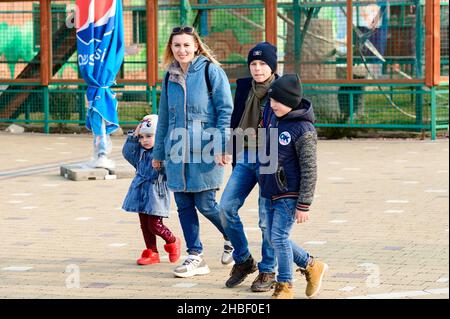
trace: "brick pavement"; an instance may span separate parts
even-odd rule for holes
[[[232,290],[223,286],[230,270],[220,264],[222,242],[213,226],[200,216],[205,257],[212,272],[208,275],[182,279],[173,277],[171,271],[174,266],[164,257],[161,264],[139,267],[135,263],[144,245],[140,232],[137,215],[121,211],[120,206],[132,179],[77,182],[59,177],[59,165],[88,160],[92,149],[90,135],[49,135],[35,134],[13,135],[0,133],[0,277],[0,298],[208,298],[227,299],[270,298],[270,293],[253,294],[249,288],[254,276],[250,276],[242,285]],[[449,203],[448,138],[435,141],[407,140],[357,139],[349,140],[319,140],[319,175],[316,196],[308,223],[294,226],[291,238],[330,265],[320,298],[448,298],[449,256]],[[257,224],[257,190],[250,195],[241,213],[252,253],[256,259],[260,258],[260,234]],[[113,156],[119,165],[125,164],[120,153],[124,138],[113,138]],[[166,224],[177,234],[182,235],[173,200],[172,213]],[[304,298],[305,280],[297,275],[294,285],[296,298]],[[164,256],[163,242],[159,241],[160,253]]]

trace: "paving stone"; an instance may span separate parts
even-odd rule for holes
[[[366,274],[348,273],[336,273],[332,275],[334,276],[332,277],[339,278],[349,278],[366,279],[368,275]]]
[[[133,178],[135,175],[135,169],[130,165],[122,166],[118,166],[113,169],[93,168],[88,165],[84,163],[80,163],[82,164],[63,165],[60,168],[60,175],[72,180],[76,181],[95,180],[114,179]]]
[[[404,247],[396,246],[386,246],[382,249],[387,250],[396,251],[403,250]]]
[[[84,288],[97,288],[101,289],[109,286],[112,284],[106,283],[92,283],[88,285]]]
[[[25,246],[23,247],[29,246],[34,244],[31,242],[15,242],[17,243],[13,243],[13,245],[18,246]]]
[[[84,263],[90,260],[86,258],[72,258],[70,259],[65,260],[62,262],[67,263],[75,264],[80,263]]]
[[[111,175],[116,175],[117,177],[117,179],[121,179],[134,178],[136,174],[136,172],[134,168],[130,165],[129,167],[117,167],[114,169],[109,171]]]
[[[320,171],[316,194],[307,223],[293,225],[290,238],[331,267],[325,276],[319,298],[365,297],[384,294],[388,298],[437,298],[448,299],[449,256],[448,229],[448,174],[437,174],[438,171],[448,171],[448,153],[442,152],[443,147],[448,149],[448,140],[437,141],[439,146],[425,148],[421,141],[409,140],[318,140],[318,154]],[[241,299],[269,299],[272,293],[252,294],[250,286],[257,273],[250,275],[247,280],[234,290],[224,287],[232,267],[223,267],[220,260],[224,240],[214,226],[199,212],[200,231],[204,257],[211,270],[209,275],[192,277],[187,280],[175,278],[171,271],[186,258],[186,246],[173,199],[170,208],[172,215],[163,221],[174,234],[181,237],[183,255],[177,263],[170,263],[162,240],[158,237],[157,242],[161,263],[147,266],[137,266],[136,262],[145,246],[136,214],[125,214],[119,209],[130,185],[130,179],[104,180],[87,183],[75,183],[62,179],[58,170],[2,179],[0,186],[0,298],[160,298]],[[1,148],[0,170],[11,171],[20,168],[23,163],[14,162],[18,158],[28,160],[30,165],[42,166],[67,161],[69,155],[59,154],[59,146],[52,143],[59,141],[55,135],[35,134],[12,135],[0,132]],[[257,262],[261,261],[261,233],[258,226],[258,187],[254,188],[240,211],[240,216],[247,233],[251,253]],[[92,135],[74,136],[64,135],[76,162],[90,158],[92,149]],[[341,171],[349,184],[335,185],[327,177],[336,175],[337,166],[326,164],[337,159],[345,167],[362,167],[360,172]],[[118,168],[128,167],[120,152],[126,137],[113,137],[113,157]],[[304,299],[305,278],[295,273],[294,291],[296,299]],[[394,161],[405,157],[411,150],[421,155],[409,158],[408,166],[423,166],[421,170],[407,169]],[[379,286],[370,287],[375,273],[358,265],[364,263],[378,266]],[[66,282],[78,274],[80,278],[80,289],[66,289]],[[402,206],[384,201],[410,199],[407,210]],[[383,211],[405,209],[403,214],[384,214]],[[229,165],[225,170],[225,182],[230,175],[231,169]],[[376,147],[377,151],[363,152],[364,147]],[[75,221],[76,217],[93,217],[87,221]],[[331,220],[347,220],[346,224],[333,224]],[[34,210],[21,210],[22,206],[35,206]],[[220,200],[225,183],[215,197]],[[20,206],[7,202],[12,200],[21,200]],[[109,247],[114,244],[128,243],[127,246]],[[14,194],[33,194],[29,196],[11,196]],[[54,148],[53,153],[46,150],[49,146]],[[23,247],[16,244],[34,243]],[[43,187],[52,184],[60,184],[55,187]],[[427,294],[412,293],[426,290]]]
[[[69,179],[75,181],[101,180],[104,180],[106,175],[108,175],[108,170],[100,168],[71,168],[73,169],[68,169],[64,176]]]

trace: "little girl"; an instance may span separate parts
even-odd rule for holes
[[[158,119],[158,115],[146,115],[134,131],[129,132],[127,139],[123,147],[122,154],[127,161],[136,168],[136,175],[131,184],[123,204],[122,209],[128,212],[135,212],[139,213],[140,224],[147,249],[143,250],[141,258],[137,260],[137,264],[142,265],[154,264],[160,262],[156,241],[156,235],[164,239],[166,243],[164,246],[165,251],[169,253],[169,259],[171,263],[177,262],[180,257],[181,247],[181,242],[179,238],[174,236],[172,232],[163,224],[163,217],[169,217],[170,199],[169,192],[166,183],[166,177],[162,168],[156,171],[152,166],[154,139]]]

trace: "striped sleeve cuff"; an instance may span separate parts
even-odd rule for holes
[[[296,208],[298,210],[308,212],[306,211],[310,211],[309,210],[310,205],[301,203],[297,203]]]

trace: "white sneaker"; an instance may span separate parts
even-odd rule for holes
[[[210,270],[206,263],[201,256],[197,255],[188,255],[187,259],[179,266],[174,269],[173,274],[177,277],[183,278],[190,277],[197,275],[204,275],[210,273]]]
[[[100,155],[97,160],[93,162],[93,167],[100,168],[113,169],[115,168],[115,164],[114,161],[108,158],[104,155]]]
[[[225,241],[224,244],[224,248],[221,260],[222,264],[226,266],[231,266],[234,264],[234,260],[232,254],[234,250],[234,248],[231,243],[230,241]]]

